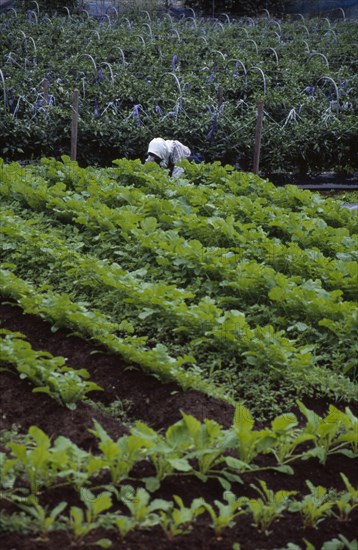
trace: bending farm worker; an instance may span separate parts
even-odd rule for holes
[[[165,140],[162,138],[154,138],[149,144],[145,162],[157,162],[161,167],[169,169],[171,177],[178,177],[185,172],[183,168],[176,166],[176,163],[181,159],[191,157],[191,150],[177,140]]]

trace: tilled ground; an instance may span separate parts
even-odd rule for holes
[[[22,310],[3,301],[0,305],[1,327],[24,333],[34,349],[49,351],[52,355],[66,357],[68,366],[88,369],[92,380],[101,386],[105,391],[90,393],[91,399],[108,406],[118,399],[128,404],[124,417],[119,419],[81,402],[74,411],[62,407],[45,394],[32,394],[32,385],[10,372],[2,372],[0,378],[1,409],[0,414],[0,429],[10,430],[15,424],[22,434],[32,425],[38,426],[54,440],[59,435],[66,436],[82,448],[94,450],[96,446],[95,439],[89,432],[95,418],[113,439],[128,432],[128,421],[140,419],[157,430],[166,428],[181,418],[181,410],[199,419],[212,418],[225,427],[231,426],[234,410],[232,406],[196,391],[184,391],[174,383],[164,384],[154,377],[144,374],[140,369],[128,368],[118,355],[111,354],[63,330],[52,332],[50,325],[37,317],[23,314]],[[93,533],[85,539],[84,548],[102,537],[111,538],[114,548],[124,548],[129,550],[156,549],[230,549],[236,541],[242,550],[282,549],[292,542],[306,549],[304,538],[320,549],[324,542],[343,534],[349,541],[357,537],[356,521],[358,517],[357,510],[349,522],[343,523],[333,518],[324,519],[316,528],[304,529],[298,515],[287,513],[271,527],[269,533],[261,533],[253,527],[251,514],[239,516],[233,528],[224,530],[221,540],[216,539],[207,514],[199,517],[192,532],[168,542],[160,528],[131,533],[122,541],[110,533]],[[236,495],[259,496],[249,485],[260,479],[266,481],[269,488],[275,490],[284,489],[305,492],[307,478],[317,485],[344,490],[340,472],[346,473],[353,485],[358,485],[358,468],[354,468],[352,460],[338,454],[329,458],[325,466],[313,459],[294,464],[295,476],[289,476],[270,470],[256,474],[243,474],[244,484],[232,487]],[[193,477],[173,476],[164,480],[159,490],[152,496],[169,499],[174,495],[180,495],[186,504],[201,495],[209,502],[223,499],[223,489],[215,479],[204,483]],[[13,533],[0,534],[1,549],[43,549],[74,548],[67,533],[54,532],[47,541],[34,540],[29,534]],[[78,497],[71,489],[49,491],[42,495],[42,504],[53,506],[65,500],[69,505],[78,504]],[[323,415],[329,406],[324,400],[305,400],[305,405]],[[136,467],[134,475],[137,479],[150,475],[147,463]],[[2,500],[2,506],[10,512],[8,504]],[[357,407],[350,405],[356,415]],[[335,404],[339,408],[344,408],[344,404]]]

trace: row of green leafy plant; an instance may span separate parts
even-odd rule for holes
[[[45,288],[39,289],[19,278],[7,269],[0,269],[0,275],[2,283],[1,294],[18,302],[26,313],[37,315],[51,322],[53,330],[60,328],[70,329],[76,334],[102,344],[111,351],[120,355],[130,364],[140,365],[144,370],[158,377],[163,381],[177,381],[184,389],[191,388],[205,392],[230,401],[230,397],[226,395],[224,389],[215,387],[213,383],[203,380],[198,368],[189,368],[183,369],[181,365],[192,362],[192,357],[184,356],[173,357],[165,346],[159,343],[151,348],[146,348],[143,344],[145,339],[133,336],[117,336],[128,332],[128,322],[120,323],[113,321],[93,308],[89,309],[82,303],[73,302],[66,293],[57,294]]]
[[[311,364],[310,347],[304,346],[295,348],[292,342],[283,336],[283,332],[276,332],[271,325],[250,327],[243,313],[235,310],[224,311],[215,305],[215,301],[204,298],[197,303],[187,306],[185,300],[193,297],[192,293],[158,282],[144,283],[143,279],[137,275],[91,257],[81,255],[59,238],[54,231],[44,235],[43,228],[35,229],[34,220],[24,224],[22,219],[8,214],[4,216],[3,234],[6,234],[7,242],[5,248],[8,261],[21,260],[21,265],[16,269],[28,278],[33,271],[33,279],[41,280],[39,265],[43,264],[46,268],[43,284],[58,286],[61,279],[61,289],[72,295],[75,287],[91,288],[100,299],[91,298],[91,303],[99,308],[101,302],[105,302],[107,293],[111,292],[110,301],[114,298],[113,291],[117,294],[116,303],[125,302],[138,311],[138,320],[125,316],[125,307],[121,306],[123,320],[120,327],[126,332],[138,332],[138,321],[154,315],[163,317],[161,323],[178,332],[185,333],[189,339],[189,350],[192,342],[204,344],[213,338],[217,345],[231,345],[232,353],[240,353],[243,357],[243,362],[263,368],[270,366],[273,370],[289,368],[301,376],[305,366]],[[131,340],[136,345],[146,345],[147,337],[127,337],[127,343]],[[355,306],[349,308],[348,303],[344,310],[346,316],[354,314]],[[323,302],[325,316],[329,315],[327,303]],[[331,320],[332,325],[338,312],[336,305],[336,313]],[[34,271],[33,258],[36,258],[36,267]]]
[[[197,518],[204,514],[208,515],[214,536],[219,540],[226,529],[234,527],[241,517],[249,514],[252,519],[252,527],[269,536],[272,525],[289,513],[300,515],[304,528],[315,528],[327,518],[335,518],[343,524],[350,521],[352,513],[358,505],[358,494],[346,476],[341,474],[346,489],[331,497],[327,487],[306,482],[310,492],[300,500],[293,498],[295,491],[271,490],[263,480],[251,487],[259,493],[259,498],[238,497],[228,491],[224,494],[225,500],[216,500],[212,505],[200,497],[195,499],[187,506],[179,495],[174,495],[172,501],[159,498],[151,499],[150,494],[143,488],[135,488],[130,485],[123,485],[119,491],[110,486],[96,496],[89,489],[82,492],[82,506],[71,505],[67,516],[63,513],[68,506],[67,501],[62,501],[53,508],[42,505],[35,496],[19,497],[8,495],[7,499],[17,505],[23,512],[10,514],[2,513],[0,517],[0,524],[5,532],[18,527],[23,531],[37,536],[39,540],[47,541],[52,532],[62,530],[68,533],[74,544],[86,544],[86,537],[99,530],[122,540],[134,530],[147,530],[159,526],[168,541],[172,541],[175,537],[188,534],[198,526]],[[350,542],[340,534],[339,537],[323,545],[321,549],[337,550],[341,548],[356,549],[356,540]],[[96,546],[107,548],[112,546],[112,540],[104,537],[96,541]],[[119,511],[109,511],[116,504],[122,505],[127,514]],[[306,540],[306,548],[312,550],[316,548]],[[300,547],[289,545],[283,550]]]
[[[1,19],[1,43],[0,74],[3,92],[0,152],[9,158],[34,157],[60,155],[69,151],[72,92],[76,88],[80,89],[79,160],[87,165],[94,162],[104,165],[119,157],[136,158],[144,156],[148,141],[155,135],[179,138],[211,161],[217,159],[233,163],[239,161],[246,170],[252,166],[257,100],[264,99],[265,107],[261,166],[266,173],[276,171],[333,169],[348,173],[356,169],[355,116],[357,104],[354,42],[355,24],[348,20],[331,22],[326,18],[298,22],[276,20],[269,17],[231,21],[215,24],[196,18],[175,22],[168,17],[149,21],[146,16],[131,20],[126,17],[112,19],[106,24],[84,17],[38,17],[36,21],[10,12]],[[46,93],[43,84],[45,79],[50,84]]]
[[[19,374],[21,379],[26,379],[36,386],[32,391],[36,393],[46,393],[70,409],[76,408],[76,402],[84,399],[89,392],[103,390],[96,384],[88,380],[89,374],[86,369],[74,369],[66,365],[65,358],[52,356],[49,352],[34,350],[23,334],[0,328],[0,346],[1,350],[0,365],[0,371],[13,372],[14,368]]]
[[[20,166],[15,163],[6,166],[7,170],[2,174],[5,181],[15,183],[18,175],[32,174],[38,178],[38,185],[45,180],[49,189],[56,185],[63,190],[72,190],[85,197],[85,192],[90,193],[111,208],[126,204],[143,206],[141,192],[150,195],[151,200],[157,196],[163,199],[185,199],[198,215],[215,216],[218,209],[228,215],[236,215],[242,213],[240,206],[243,197],[255,195],[258,200],[258,223],[265,223],[268,229],[269,218],[265,208],[265,216],[260,211],[264,206],[279,207],[278,213],[283,216],[285,209],[296,212],[303,212],[309,217],[321,217],[329,226],[355,228],[356,223],[346,210],[341,210],[337,201],[324,199],[320,194],[301,189],[293,185],[277,187],[268,181],[260,178],[251,173],[245,173],[235,170],[229,165],[222,166],[220,162],[195,164],[181,162],[185,169],[185,178],[196,186],[189,187],[176,180],[166,178],[163,171],[151,164],[143,165],[137,160],[118,159],[113,161],[114,167],[97,171],[96,167],[82,168],[64,154],[58,162],[52,158],[43,158],[36,164],[27,166],[27,172],[22,172]],[[163,208],[155,213],[172,214],[171,209],[167,212]],[[27,179],[31,185],[31,175]],[[179,201],[175,208],[180,208]],[[127,193],[123,194],[125,185]],[[249,213],[253,215],[254,209]]]
[[[288,260],[295,275],[283,275],[268,265],[269,255],[256,253],[262,265],[254,260],[244,261],[254,241],[256,251],[262,243],[280,253],[280,240],[267,236],[267,227],[234,221],[239,243],[222,212],[222,204],[243,209],[243,201],[249,218],[256,206],[256,220],[260,219],[259,203],[253,193],[272,197],[272,203],[284,203],[284,192],[258,179],[251,181],[248,176],[216,167],[196,168],[194,176],[212,182],[220,175],[220,182],[209,186],[182,183],[177,189],[159,170],[152,171],[139,163],[119,162],[119,169],[100,171],[78,169],[74,163],[64,164],[47,161],[38,169],[22,169],[17,165],[3,166],[2,192],[14,207],[14,198],[46,214],[30,214],[30,220],[17,217],[9,211],[4,217],[7,240],[5,258],[17,265],[17,274],[39,280],[39,271],[44,269],[46,282],[74,297],[122,320],[122,329],[144,335],[154,335],[171,346],[180,338],[180,350],[185,349],[185,337],[195,343],[187,350],[192,361],[213,339],[224,355],[242,353],[242,361],[252,366],[271,367],[279,372],[286,366],[298,367],[296,375],[307,377],[303,367],[304,359],[311,365],[310,344],[323,351],[327,343],[335,355],[325,362],[338,365],[338,372],[354,373],[354,303],[341,300],[340,286],[355,295],[354,218],[333,201],[327,202],[308,192],[287,189],[286,212],[283,205],[271,213],[271,223],[285,216],[287,222],[291,211],[297,228],[306,223],[302,238],[319,230],[320,242],[325,243],[328,233],[336,254],[326,257],[316,248],[305,251],[306,264],[294,267],[294,257]],[[230,247],[203,247],[201,241],[212,245],[220,227],[227,231]],[[334,291],[323,290],[332,268],[346,273],[345,281],[340,277]],[[189,238],[200,228],[199,239],[185,239],[176,232],[176,228],[186,224],[189,217],[193,228]],[[298,339],[298,347],[282,335],[288,324],[289,332]],[[288,207],[296,198],[303,202],[298,212],[292,212]],[[154,314],[162,317],[163,330],[159,332],[152,320]],[[201,206],[203,202],[214,207],[206,215]],[[113,209],[102,202],[104,195],[111,198]],[[43,177],[44,166],[51,176],[49,185]],[[236,194],[241,185],[247,191],[244,197]],[[326,260],[321,269],[317,271],[318,258]],[[309,281],[313,271],[322,280]],[[269,210],[265,202],[261,208],[268,218]],[[327,387],[340,386],[336,378],[333,384],[324,383]],[[240,311],[228,309],[240,303]],[[331,332],[340,337],[332,342]],[[319,218],[320,211],[330,224]],[[71,233],[68,222],[76,224]],[[285,256],[289,240],[280,256]],[[320,371],[314,371],[317,383]],[[290,252],[303,249],[294,246]],[[171,338],[164,340],[169,330]],[[223,192],[231,187],[231,194]],[[166,192],[170,198],[160,197]],[[293,375],[285,369],[285,376]]]
[[[44,255],[40,263],[50,268],[51,262],[63,266],[65,272],[58,268],[55,273],[55,278],[49,277],[48,282],[58,287],[59,279],[63,279],[61,287],[69,292],[71,288],[92,287],[95,291],[101,284],[105,293],[116,288],[120,298],[124,298],[127,303],[136,303],[141,309],[140,320],[163,310],[168,323],[179,322],[190,332],[190,327],[197,329],[200,310],[207,309],[207,321],[215,324],[215,317],[220,317],[224,310],[219,308],[212,299],[209,303],[205,297],[188,307],[184,303],[195,297],[194,291],[179,288],[155,280],[145,283],[143,277],[146,273],[138,273],[125,270],[119,266],[75,250],[53,229],[44,234],[43,226],[37,226],[34,218],[26,222],[21,217],[5,212],[3,231],[7,236],[6,254],[9,261],[14,258],[10,250],[15,250],[15,261],[21,256],[21,272],[24,274],[33,268],[30,259],[36,257],[37,261]],[[322,319],[337,321],[354,316],[355,308],[353,303],[338,301],[341,291],[325,292],[318,283],[305,284],[296,277],[287,277],[276,273],[273,269],[254,262],[226,266],[216,248],[211,255],[212,264],[209,263],[209,255],[200,243],[180,242],[180,247],[172,237],[170,244],[162,239],[159,230],[151,233],[145,230],[131,230],[139,242],[144,242],[144,247],[154,247],[156,252],[161,258],[166,256],[184,270],[188,262],[198,271],[197,265],[211,277],[219,274],[220,268],[223,281],[220,283],[236,290],[242,305],[246,302],[251,303],[260,292],[260,299],[264,297],[263,291],[269,292],[270,299],[283,301],[286,314],[289,315],[290,307],[296,315],[300,309],[306,311],[306,316],[301,315],[301,320],[313,323],[317,319],[323,325]],[[228,305],[235,305],[236,299],[224,295],[220,300]],[[242,320],[242,331],[249,332],[249,326]],[[31,258],[26,262],[25,252],[21,252],[23,246]],[[307,303],[307,298],[314,299],[313,305]],[[243,281],[237,281],[238,270]],[[211,311],[202,303],[211,304]],[[147,219],[145,219],[140,224],[145,227]],[[64,277],[70,278],[67,286]],[[352,277],[351,281],[352,287],[356,281]],[[276,313],[274,304],[270,310]],[[105,297],[99,297],[97,304]],[[160,246],[167,248],[161,252]],[[223,333],[222,338],[227,339]]]
[[[0,273],[2,280],[2,294],[17,301],[23,308],[25,312],[41,316],[51,322],[54,330],[59,327],[64,327],[70,329],[82,337],[91,339],[103,345],[112,352],[120,354],[128,363],[139,365],[148,372],[157,376],[164,381],[175,381],[185,389],[197,389],[231,402],[231,395],[226,385],[214,384],[214,380],[203,376],[202,369],[195,365],[193,356],[172,356],[163,344],[158,343],[152,348],[145,347],[143,338],[128,337],[121,337],[117,335],[128,329],[128,323],[115,323],[99,312],[93,309],[89,310],[81,303],[75,303],[70,300],[67,294],[56,294],[48,290],[38,289],[23,281],[7,270],[1,269]],[[352,400],[356,398],[356,385],[340,375],[336,375],[318,367],[312,367],[305,372],[298,369],[296,372],[283,371],[290,384],[293,380],[298,387],[299,380],[314,387],[318,387],[324,394]],[[270,415],[274,409],[271,402],[271,409],[264,410],[266,415]],[[259,371],[255,368],[251,373],[257,378]],[[301,390],[304,394],[308,391],[307,387]],[[250,404],[255,411],[256,402]],[[240,372],[235,372],[236,377],[240,377]]]
[[[244,474],[271,470],[290,475],[294,474],[295,463],[313,458],[325,465],[330,456],[340,453],[354,461],[358,455],[357,418],[347,406],[344,412],[331,405],[326,415],[321,417],[298,400],[298,406],[306,421],[299,423],[295,413],[282,414],[271,421],[271,427],[256,429],[253,417],[247,408],[237,404],[231,427],[225,429],[215,420],[206,419],[202,421],[182,412],[182,419],[171,426],[162,434],[140,421],[135,421],[129,435],[124,435],[115,440],[110,437],[98,422],[94,420],[94,429],[90,430],[97,440],[98,451],[92,453],[81,449],[67,438],[60,436],[52,446],[50,439],[43,431],[36,427],[30,429],[31,442],[26,443],[11,442],[6,445],[12,452],[12,458],[2,454],[2,485],[14,488],[18,470],[27,477],[28,488],[26,492],[36,495],[44,489],[56,484],[73,486],[77,491],[90,485],[96,478],[101,479],[101,473],[107,472],[111,482],[115,485],[136,480],[135,465],[142,461],[150,463],[154,473],[140,479],[150,493],[156,491],[168,476],[196,476],[204,483],[210,478],[218,480],[225,490],[231,490],[231,484],[244,484]],[[269,455],[271,461],[263,466],[260,461],[263,455]],[[18,485],[19,494],[24,490]]]
[[[99,229],[121,229],[126,240],[144,216],[151,218],[156,217],[157,225],[149,227],[150,219],[146,231],[174,229],[183,237],[197,237],[207,246],[234,246],[236,254],[241,243],[241,232],[254,241],[260,250],[251,252],[253,257],[270,263],[269,250],[274,258],[277,252],[273,238],[280,238],[279,245],[289,244],[306,248],[317,246],[329,255],[333,253],[347,253],[351,247],[351,258],[355,259],[354,242],[349,240],[350,233],[356,229],[356,221],[334,201],[325,201],[318,196],[291,186],[277,189],[267,181],[263,186],[260,179],[234,171],[230,173],[228,169],[217,164],[202,166],[184,164],[189,181],[196,184],[195,188],[186,184],[179,185],[171,181],[154,166],[149,169],[137,162],[115,161],[118,168],[110,171],[96,172],[80,169],[76,163],[68,162],[64,156],[62,163],[43,159],[40,167],[24,170],[17,164],[4,165],[2,191],[5,196],[14,194],[34,209],[56,212],[59,217],[62,210],[65,221],[74,221],[95,231]],[[295,265],[289,265],[290,254],[287,249],[286,267],[294,273]],[[118,214],[117,208],[123,208],[123,217]],[[305,265],[305,256],[299,269]],[[318,249],[316,260],[321,259]],[[245,248],[240,254],[249,253]],[[25,173],[26,181],[20,181]]]
[[[325,518],[333,516],[343,522],[349,521],[353,511],[358,505],[358,494],[345,474],[340,473],[345,490],[334,494],[327,488],[306,481],[309,492],[297,500],[292,498],[298,492],[282,490],[274,492],[262,481],[253,487],[259,494],[259,498],[237,497],[230,487],[233,482],[238,492],[246,472],[259,472],[265,469],[254,462],[262,454],[274,455],[275,463],[270,467],[282,473],[294,473],[288,464],[314,457],[324,463],[331,454],[342,453],[354,459],[358,453],[357,419],[348,408],[343,412],[331,406],[326,416],[321,417],[298,402],[299,406],[306,419],[306,424],[300,428],[294,413],[274,418],[270,428],[254,429],[254,419],[243,405],[236,408],[232,426],[226,430],[215,421],[206,419],[202,423],[192,416],[182,413],[183,418],[161,434],[138,420],[128,434],[113,440],[96,420],[92,432],[98,443],[98,451],[94,453],[82,450],[67,438],[60,435],[52,444],[49,437],[36,426],[30,427],[27,436],[20,441],[6,443],[7,451],[0,453],[2,496],[19,507],[32,517],[32,529],[38,530],[43,537],[47,536],[66,507],[66,502],[59,503],[52,511],[41,506],[41,497],[47,490],[68,485],[75,489],[85,506],[85,512],[77,506],[71,506],[69,517],[63,518],[57,528],[64,528],[63,522],[70,526],[77,543],[96,528],[117,529],[122,538],[134,528],[147,528],[160,525],[168,538],[190,532],[197,516],[205,512],[209,513],[216,538],[220,536],[225,528],[234,526],[239,515],[252,513],[253,525],[262,532],[267,533],[271,525],[287,511],[301,514],[304,527],[316,527]],[[188,508],[179,496],[174,496],[174,502],[151,498],[150,493],[155,492],[167,476],[196,476],[202,481],[212,478],[218,479],[225,490],[224,502],[216,501],[214,506],[203,499],[194,499]],[[146,488],[128,484],[136,482],[135,465],[142,461],[150,462],[156,474],[140,480]],[[117,510],[100,517],[101,513],[114,507],[113,497],[117,502]],[[130,516],[124,515],[118,509],[120,503],[130,511]],[[7,522],[3,515],[0,521]]]

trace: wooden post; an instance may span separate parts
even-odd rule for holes
[[[260,156],[261,142],[262,130],[263,114],[264,110],[263,109],[264,102],[261,100],[258,104],[257,117],[255,135],[254,157],[253,162],[253,173],[258,175],[259,169]]]
[[[80,90],[76,89],[73,91],[72,112],[71,137],[71,160],[76,160],[77,154],[77,146],[78,124],[78,118],[79,96],[79,91]]]
[[[44,101],[47,106],[48,104],[49,87],[49,83],[48,79],[45,78],[43,81],[43,89]]]

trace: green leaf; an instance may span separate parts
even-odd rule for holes
[[[228,456],[226,457],[225,458],[225,462],[227,466],[233,469],[241,472],[245,472],[250,470],[251,469],[249,465],[243,461],[236,458],[234,457]]]
[[[109,539],[104,538],[97,540],[95,543],[96,546],[100,546],[102,548],[110,548],[112,545],[113,544],[111,540]]]
[[[156,491],[160,488],[160,481],[158,478],[152,477],[147,477],[142,480],[145,484],[146,490],[152,493]]]
[[[251,414],[247,408],[240,404],[236,406],[234,416],[234,423],[233,423],[235,427],[241,430],[246,430],[250,431],[254,426],[254,422],[253,418]]]
[[[294,475],[294,470],[291,466],[287,465],[280,465],[282,466],[278,466],[272,467],[272,470],[282,473],[290,475]]]
[[[292,413],[288,413],[290,414],[286,414],[275,417],[271,423],[272,429],[279,432],[280,431],[285,431],[290,429],[297,425],[297,417]]]
[[[231,489],[231,485],[229,481],[221,476],[218,476],[217,479],[225,491],[229,491]]]
[[[108,509],[112,506],[112,502],[111,495],[109,492],[104,492],[102,493],[96,497],[92,504],[93,513],[95,518],[102,512]]]
[[[176,459],[169,459],[168,462],[172,465],[174,469],[178,471],[187,472],[192,471],[192,467],[188,461],[189,460],[187,460],[183,458],[178,458]]]

